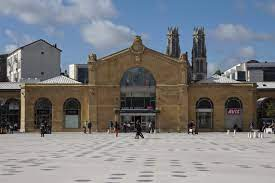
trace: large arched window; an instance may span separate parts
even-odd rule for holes
[[[140,67],[136,67],[130,69],[125,72],[122,78],[120,83],[121,89],[121,108],[124,109],[155,109],[156,87],[156,82],[153,76],[149,71],[144,68]]]
[[[242,107],[243,109],[242,103],[240,99],[236,97],[229,97],[225,103],[225,129],[231,129],[235,126],[237,125],[238,128],[242,128]]]
[[[1,107],[0,105],[0,118],[1,122],[5,123],[5,124],[9,123],[8,124],[14,125],[16,129],[14,130],[18,130],[20,127],[20,101],[17,99],[11,98],[4,102],[4,100]]]
[[[81,109],[81,105],[79,101],[77,99],[73,98],[68,98],[64,103],[63,109],[64,113],[64,127],[67,128],[79,128],[80,126]]]
[[[43,122],[44,122],[51,127],[52,125],[52,104],[50,100],[46,98],[39,98],[35,103],[34,111],[35,113],[35,128],[39,128],[42,121]]]
[[[211,100],[207,98],[202,98],[198,100],[196,104],[196,120],[198,128],[212,128],[213,126],[213,104]]]

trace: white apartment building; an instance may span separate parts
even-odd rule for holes
[[[223,76],[227,77],[227,78],[239,81],[256,82],[275,81],[275,62],[261,62],[254,60],[250,60],[250,61],[238,64],[227,70],[223,73]]]
[[[60,65],[61,49],[57,48],[56,44],[52,45],[44,40],[40,39],[29,44],[21,47],[10,53],[7,59],[7,76],[10,82],[15,82],[36,81],[42,81],[60,75]]]
[[[75,80],[86,84],[87,82],[88,84],[88,65],[86,64],[70,64],[69,67],[69,77]]]

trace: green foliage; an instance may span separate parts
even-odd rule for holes
[[[220,75],[221,76],[223,74],[219,68],[214,74],[216,75]]]
[[[268,103],[265,111],[267,116],[270,117],[275,117],[275,108],[274,103],[270,102],[271,103]]]

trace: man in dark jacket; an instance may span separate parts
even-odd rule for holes
[[[44,137],[45,131],[45,124],[43,120],[40,124],[40,129],[41,137]]]
[[[92,124],[90,120],[88,123],[88,126],[89,134],[91,134]]]
[[[144,137],[142,133],[142,130],[141,125],[139,121],[137,121],[136,126],[136,137],[134,138],[138,139],[140,135],[141,138],[145,138]]]

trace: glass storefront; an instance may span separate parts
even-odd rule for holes
[[[9,99],[1,106],[0,107],[0,118],[1,126],[4,126],[8,124],[12,125],[16,128],[14,129],[17,130],[20,128],[20,101],[17,99],[15,99],[11,98],[13,99]]]
[[[196,105],[196,120],[198,128],[205,128],[210,129],[208,128],[213,128],[213,104],[211,100],[207,98],[200,98]]]
[[[233,129],[233,128],[236,124],[238,128],[241,129],[242,127],[242,114],[243,116],[242,104],[241,100],[235,97],[229,97],[225,104],[225,129]]]
[[[68,99],[67,99],[64,104],[64,128],[79,128],[80,126],[80,112],[81,106],[80,102],[76,99],[72,98]]]
[[[125,72],[121,80],[120,85],[121,95],[120,102],[121,100],[120,111],[120,120],[121,124],[127,124],[130,131],[134,130],[136,122],[141,122],[142,130],[147,130],[150,121],[155,125],[156,117],[155,119],[156,96],[156,84],[155,80],[153,76],[149,71],[144,68],[140,67],[136,67],[130,69]]]
[[[49,99],[45,98],[41,98],[36,101],[34,110],[35,112],[35,128],[38,128],[39,130],[41,122],[43,122],[50,126],[52,126],[52,104]]]

